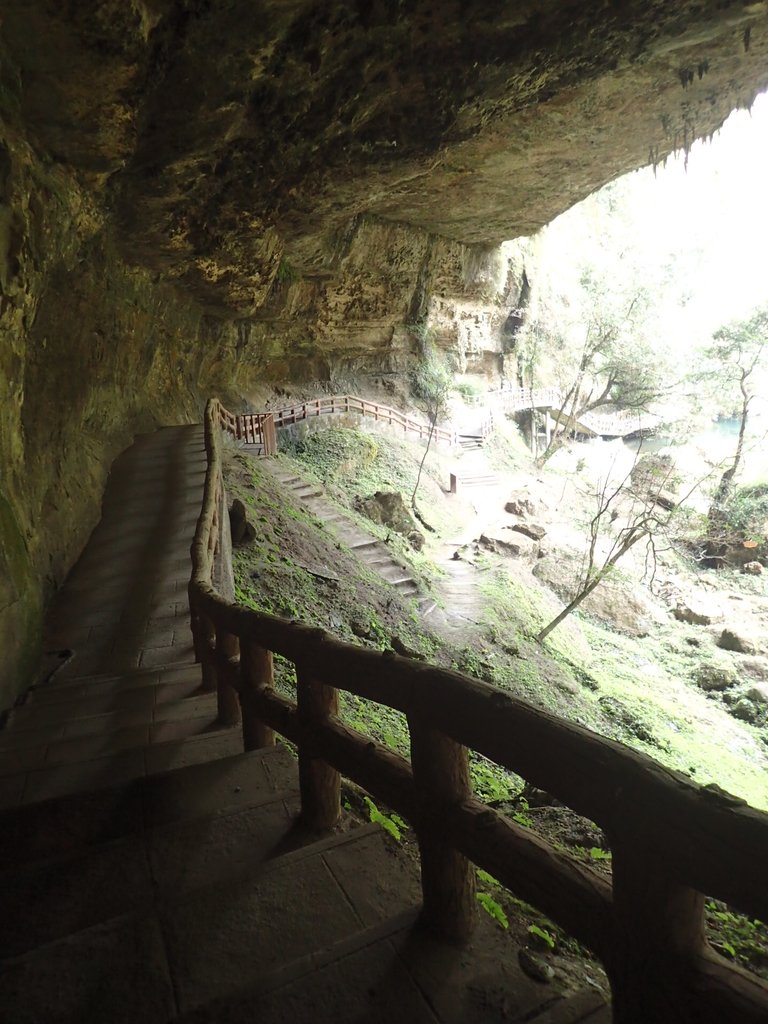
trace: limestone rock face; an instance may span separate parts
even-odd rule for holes
[[[483,0],[469,8],[456,0],[305,4],[296,0],[201,3],[182,0],[96,0],[87,4],[8,0],[0,24],[0,647],[0,708],[31,679],[44,602],[73,562],[96,519],[108,464],[139,430],[198,418],[211,391],[236,405],[268,381],[338,379],[347,374],[398,374],[407,368],[414,346],[407,326],[431,318],[438,342],[469,372],[499,370],[506,346],[505,326],[524,289],[525,246],[498,249],[500,242],[525,236],[605,182],[716,129],[729,112],[768,85],[768,41],[764,3],[711,0],[634,0],[620,4]]]

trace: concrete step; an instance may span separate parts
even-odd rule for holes
[[[461,487],[493,486],[498,484],[498,477],[490,474],[479,474],[473,475],[463,476],[458,479]]]
[[[316,961],[344,944],[349,948],[371,945],[370,931],[400,912],[418,907],[419,893],[415,870],[376,826],[365,826],[318,840],[296,833],[293,816],[281,799],[253,810],[193,823],[207,848],[201,853],[182,828],[154,828],[65,863],[49,864],[16,876],[22,896],[48,889],[50,905],[40,907],[37,926],[29,922],[10,949],[36,944],[2,964],[3,1006],[8,1020],[73,1024],[93,1020],[160,1024],[204,1006],[238,997],[244,983],[272,976],[285,979],[314,970]],[[206,827],[215,827],[215,836],[206,833]]]
[[[517,964],[515,952],[504,933],[483,917],[471,942],[461,947],[441,942],[426,930],[418,927],[417,910],[408,909],[372,924],[353,935],[342,937],[316,953],[299,957],[271,969],[254,970],[240,989],[228,997],[212,1000],[180,1016],[180,1024],[276,1024],[317,1021],[357,1021],[369,1024],[387,1024],[394,1019],[409,1024],[455,1024],[503,1022],[507,1024],[610,1024],[611,1015],[598,992],[586,991],[568,997],[525,976]]]
[[[15,772],[9,770],[0,779],[0,808],[15,808],[81,792],[90,792],[127,785],[170,766],[182,767],[192,762],[200,762],[204,767],[231,750],[228,740],[220,740],[206,748],[192,747],[187,751],[187,737],[165,740],[168,745],[157,751],[146,744],[131,744],[102,756],[94,756],[95,752],[90,745],[81,741],[63,755],[57,752],[48,753],[42,762],[30,756],[26,761],[18,754],[19,769]],[[104,743],[102,736],[97,735],[94,742],[97,746]],[[213,735],[215,724],[209,719],[206,723]],[[77,760],[77,748],[83,752]],[[65,755],[73,759],[64,761]]]
[[[296,759],[282,743],[259,751],[225,756],[228,737],[221,733],[180,744],[158,745],[154,771],[108,784],[83,789],[76,789],[42,800],[29,802],[0,812],[0,870],[73,854],[97,844],[128,836],[144,828],[243,810],[275,799],[275,794],[295,789],[298,770]]]

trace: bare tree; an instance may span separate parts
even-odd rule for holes
[[[595,496],[597,505],[596,510],[588,525],[588,546],[583,569],[574,598],[536,636],[539,644],[592,593],[600,583],[613,573],[620,559],[639,542],[644,540],[648,545],[648,559],[652,566],[651,576],[655,568],[657,538],[664,533],[678,510],[703,481],[697,481],[680,500],[670,500],[666,492],[674,472],[671,463],[665,467],[660,465],[649,473],[642,471],[644,462],[639,448],[630,470],[618,483],[612,483],[609,474],[599,483]],[[617,520],[621,515],[624,521],[610,541],[606,550],[600,551],[602,541],[607,539],[608,524]],[[622,513],[618,507],[629,500],[629,508]]]

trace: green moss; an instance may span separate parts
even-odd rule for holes
[[[0,707],[7,707],[31,680],[39,659],[42,622],[42,605],[24,538],[9,501],[0,493],[0,639],[4,653],[2,668],[0,668]]]

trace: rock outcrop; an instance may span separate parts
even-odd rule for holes
[[[468,369],[494,368],[505,350],[504,327],[524,288],[522,249],[498,250],[499,242],[529,234],[604,182],[708,133],[768,84],[767,4],[727,0],[637,0],[621,4],[483,2],[476,4],[410,2],[214,4],[169,0],[101,0],[87,5],[12,0],[4,4],[0,29],[0,610],[0,706],[6,706],[32,675],[43,603],[76,557],[96,519],[109,462],[137,431],[198,417],[208,391],[235,400],[255,394],[265,381],[327,379],[346,373],[393,373],[406,368],[414,347],[407,326],[432,318],[438,340]]]

